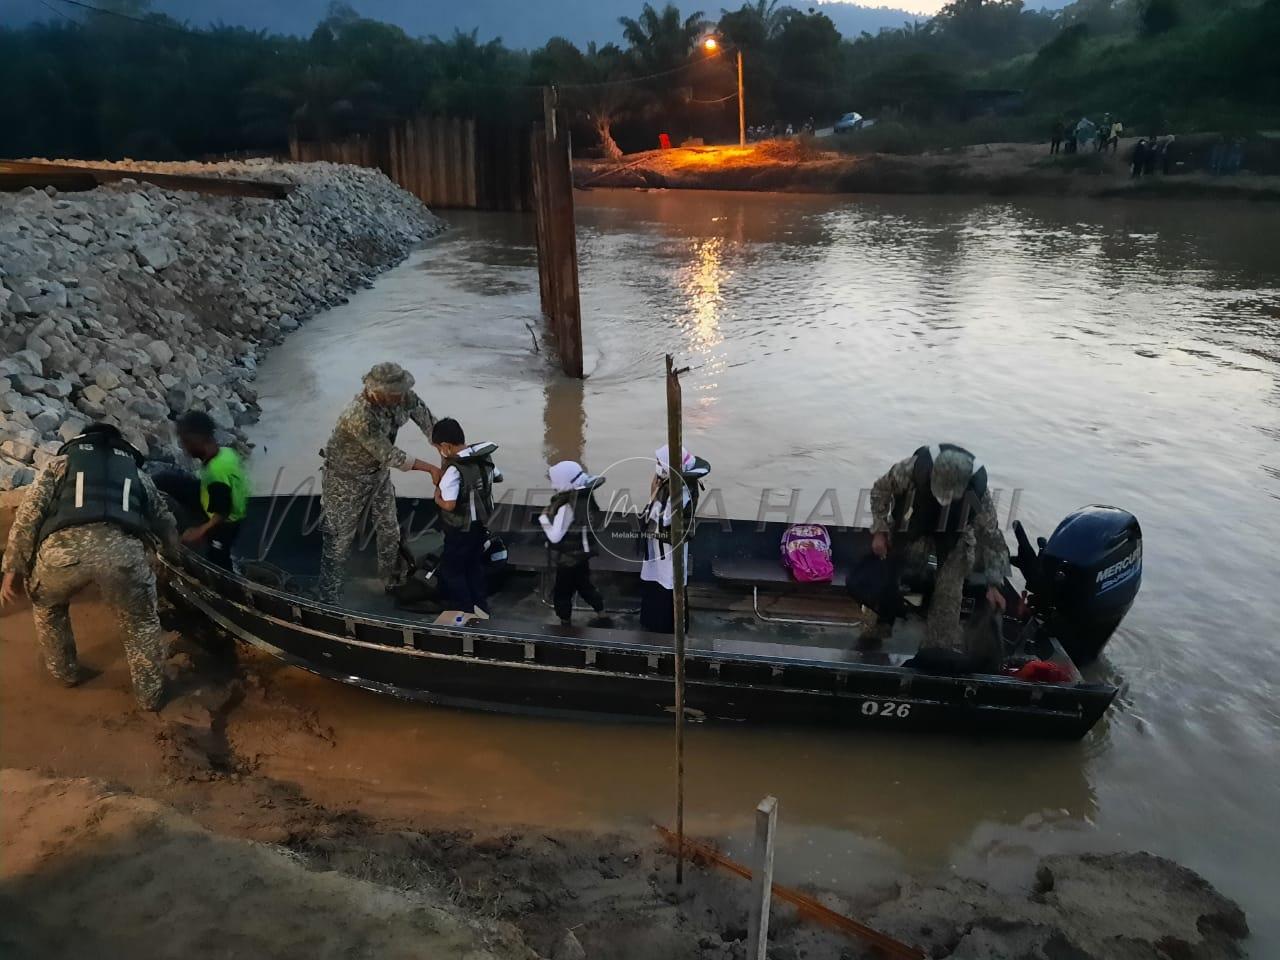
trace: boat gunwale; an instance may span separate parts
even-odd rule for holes
[[[454,654],[422,649],[410,644],[395,645],[345,636],[311,627],[298,620],[284,620],[255,607],[245,605],[218,591],[185,567],[191,563],[215,579],[236,585],[247,594],[260,594],[288,604],[297,611],[308,610],[353,624],[456,639],[462,641],[481,639],[516,644],[536,643],[584,652],[601,651],[671,657],[675,654],[669,646],[618,641],[558,637],[551,635],[427,623],[400,617],[376,615],[277,590],[214,566],[201,556],[184,548],[180,564],[162,557],[162,565],[201,592],[212,592],[222,601],[251,616],[288,628],[351,646],[388,653],[484,664],[498,664],[548,672],[640,677],[665,675],[616,672],[594,666],[582,667],[490,658],[471,653]],[[1042,684],[994,674],[935,675],[899,665],[882,665],[705,650],[689,650],[685,660],[719,664],[807,668],[829,673],[912,681],[939,682],[953,686],[1026,691],[1033,699],[1028,708],[1044,715],[1061,712],[1038,704],[1047,692],[1090,700],[1106,693],[1108,707],[1120,690],[1115,684],[1081,682],[1070,686]],[[731,687],[812,694],[841,692],[758,683],[744,684],[709,678],[698,683],[721,683]],[[906,695],[907,682],[899,697]]]

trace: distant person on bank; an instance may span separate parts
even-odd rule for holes
[[[138,705],[147,710],[157,710],[164,702],[164,677],[161,665],[165,654],[157,610],[156,582],[151,560],[157,544],[169,554],[177,550],[177,523],[150,477],[141,470],[143,459],[114,426],[99,423],[64,444],[37,477],[19,505],[4,554],[0,606],[15,602],[24,586],[31,601],[37,642],[49,673],[70,688],[93,675],[80,666],[69,611],[70,600],[87,586],[96,585],[104,602],[115,610]]]
[[[391,470],[426,472],[438,483],[441,469],[411,456],[395,444],[399,429],[411,419],[428,438],[437,420],[414,390],[414,377],[397,364],[388,362],[375,365],[363,378],[363,388],[341,413],[325,448],[322,486],[323,546],[318,597],[326,604],[340,601],[345,583],[346,563],[363,517],[373,524],[376,540],[378,573],[388,590],[395,588],[400,535]]]
[[[1055,119],[1051,128],[1050,143],[1050,154],[1054,155],[1059,153],[1065,132],[1065,123],[1060,119]]]
[[[189,410],[177,420],[177,435],[183,450],[200,465],[197,475],[169,469],[155,477],[157,487],[172,498],[195,523],[182,532],[182,542],[192,547],[206,545],[210,562],[224,569],[232,570],[232,550],[247,512],[249,484],[242,460],[233,448],[219,444],[214,423],[207,413]]]
[[[937,571],[928,612],[924,647],[958,650],[961,646],[960,617],[964,583],[972,571],[982,571],[988,585],[986,600],[997,611],[1006,608],[1002,587],[1010,571],[1009,552],[987,484],[987,474],[969,451],[949,443],[935,448],[923,447],[895,465],[874,483],[870,496],[874,555],[892,564],[893,576],[886,579],[887,590],[877,609],[878,618],[860,638],[862,646],[873,647],[888,637],[902,601],[897,591],[899,576],[905,572],[920,573],[927,569],[931,555],[937,558]]]

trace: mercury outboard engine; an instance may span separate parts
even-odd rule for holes
[[[1038,626],[1060,643],[1078,666],[1095,660],[1130,608],[1140,587],[1142,570],[1142,538],[1139,523],[1133,515],[1116,507],[1096,505],[1085,507],[1063,519],[1049,539],[1038,538],[1038,553],[1031,545],[1020,522],[1013,523],[1019,550],[1013,563],[1026,578],[1030,607]]]

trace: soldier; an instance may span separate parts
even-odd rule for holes
[[[438,484],[441,469],[411,456],[394,444],[398,431],[410,419],[429,437],[435,418],[413,389],[415,378],[396,363],[380,363],[363,377],[364,388],[341,413],[323,454],[325,459],[322,487],[323,524],[323,548],[319,589],[320,600],[336,604],[341,598],[345,577],[345,564],[362,517],[367,514],[375,529],[379,575],[390,591],[394,585],[400,538],[391,469],[427,472]]]
[[[163,702],[162,662],[164,654],[157,611],[156,583],[149,548],[157,538],[167,553],[177,549],[177,523],[150,478],[140,468],[143,459],[110,424],[96,424],[65,444],[39,475],[18,509],[4,556],[0,603],[14,603],[24,584],[32,603],[37,640],[49,672],[70,688],[88,677],[79,664],[69,613],[69,600],[85,586],[95,583],[117,614],[137,701],[144,710],[157,710]]]
[[[922,446],[910,457],[898,463],[875,482],[870,495],[874,554],[893,563],[887,595],[878,606],[878,618],[860,638],[864,646],[873,646],[889,636],[900,601],[897,591],[898,576],[904,571],[923,571],[931,554],[937,557],[938,569],[928,614],[925,647],[955,649],[960,646],[959,618],[964,582],[973,569],[983,570],[988,585],[987,600],[997,611],[1006,608],[1002,587],[1010,569],[1009,553],[987,485],[986,467],[976,466],[973,454],[958,446],[943,443],[937,450]]]

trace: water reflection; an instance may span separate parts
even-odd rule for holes
[[[880,471],[922,443],[954,438],[975,445],[1000,489],[1023,490],[1019,511],[1030,532],[1047,534],[1066,513],[1087,502],[1112,502],[1136,512],[1146,533],[1147,581],[1103,668],[1126,681],[1119,706],[1078,748],[822,736],[763,729],[698,731],[690,811],[731,832],[764,792],[780,792],[792,837],[788,881],[826,875],[833,849],[858,866],[875,850],[936,863],[982,864],[1071,843],[1150,849],[1187,862],[1247,904],[1261,938],[1280,956],[1280,919],[1265,920],[1280,841],[1273,827],[1280,777],[1274,754],[1280,732],[1275,562],[1280,520],[1280,268],[1272,245],[1277,215],[1251,207],[1037,201],[1015,204],[960,198],[857,198],[594,192],[578,196],[587,382],[567,384],[532,346],[526,325],[540,323],[528,219],[457,215],[453,231],[345,307],[313,320],[263,363],[258,383],[264,409],[254,474],[267,487],[278,470],[311,472],[333,419],[371,363],[393,356],[414,370],[427,402],[501,445],[500,461],[512,485],[540,486],[548,458],[575,455],[599,469],[634,456],[647,462],[666,434],[661,357],[671,351],[692,367],[685,380],[687,444],[712,462],[717,514],[755,517],[763,488],[799,489],[804,513],[830,488],[848,514]],[[396,723],[371,720],[370,737],[400,736],[410,715],[424,730],[404,756],[428,755],[438,736],[452,739],[439,764],[406,764],[398,777],[422,784],[429,770],[448,769],[463,793],[514,795],[509,779],[583,817],[657,816],[669,801],[666,731],[550,725],[406,707]],[[385,714],[320,684],[314,695],[341,705],[345,724]],[[475,769],[470,750],[504,761]],[[403,478],[404,492],[427,493],[430,485]],[[409,448],[426,456],[425,442],[408,434]]]

